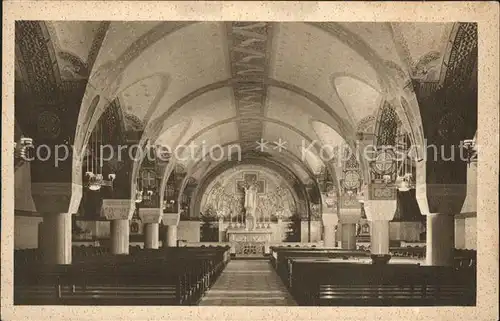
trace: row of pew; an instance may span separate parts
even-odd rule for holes
[[[454,263],[455,267],[475,267],[477,263],[477,250],[461,249],[454,249]],[[396,247],[390,249],[390,254],[395,257],[404,257],[416,259],[425,259],[426,253],[426,247]]]
[[[69,265],[19,264],[15,266],[14,281],[14,304],[25,305],[195,305],[212,285],[230,260],[230,247],[201,248],[195,247],[174,248],[152,250],[138,250],[128,255],[102,255],[90,257],[80,257]]]
[[[476,266],[447,267],[419,265],[416,259],[415,264],[391,262],[383,265],[371,264],[370,254],[364,251],[356,250],[352,251],[336,249],[318,248],[299,249],[282,247],[271,247],[271,262],[292,295],[299,305],[330,306],[466,306],[475,305],[476,295]]]

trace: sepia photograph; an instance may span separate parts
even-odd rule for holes
[[[274,319],[291,319],[290,310],[297,307],[335,308],[330,317],[341,320],[343,308],[409,309],[410,314],[390,314],[391,319],[418,318],[418,311],[443,308],[438,320],[496,320],[498,313],[498,287],[493,284],[482,298],[490,309],[479,309],[481,279],[498,284],[498,180],[498,91],[498,60],[487,68],[491,72],[488,111],[480,108],[482,60],[479,19],[410,20],[359,18],[343,19],[321,16],[322,5],[297,3],[291,8],[320,18],[291,19],[279,14],[288,5],[272,3],[254,7],[265,12],[215,18],[217,5],[235,10],[242,2],[192,4],[200,16],[165,1],[150,8],[172,8],[179,16],[163,18],[152,11],[150,19],[134,18],[131,1],[119,7],[128,14],[100,18],[87,15],[52,19],[48,8],[24,16],[9,15],[9,59],[10,95],[4,94],[2,160],[2,301],[8,284],[10,319],[16,321],[16,309],[35,309],[30,318],[41,319],[66,307],[74,319],[87,318],[78,308],[96,309],[101,317],[140,307],[143,314],[122,315],[121,319],[146,317],[148,309],[178,307],[214,310],[227,307],[287,308]],[[498,38],[490,43],[489,59],[498,58]],[[247,319],[251,316],[232,311],[233,315],[213,319]],[[498,34],[498,12],[487,29]],[[9,4],[13,12],[22,9],[22,2]],[[201,312],[191,312],[190,319],[202,319]],[[252,319],[272,319],[264,312]],[[188,318],[181,313],[162,319]],[[491,120],[482,130],[481,117]],[[97,5],[113,8],[113,1]],[[317,313],[308,309],[309,319]],[[278,18],[268,16],[274,9]]]

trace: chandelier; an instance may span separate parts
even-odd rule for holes
[[[143,200],[148,201],[150,201],[151,200],[154,193],[154,192],[155,191],[151,190],[146,189],[145,191],[146,192],[142,194],[143,196]]]
[[[399,191],[404,192],[406,192],[410,190],[411,189],[415,188],[414,184],[413,183],[413,177],[412,173],[405,173],[404,175],[400,176],[397,177],[396,181],[396,185]]]
[[[141,190],[137,190],[135,196],[135,202],[137,203],[141,203],[143,200],[143,191]]]
[[[400,156],[401,154],[402,159],[399,159],[399,155],[396,159],[397,167],[397,175],[395,183],[397,189],[401,192],[407,192],[415,188],[415,183],[413,177],[411,166],[411,159],[409,155],[410,150],[407,143],[408,138],[405,134],[401,134],[402,140],[398,145],[401,150]]]
[[[102,121],[100,121],[96,127],[96,131],[92,133],[87,147],[85,156],[86,158],[86,171],[85,175],[87,179],[86,185],[88,189],[92,191],[96,191],[100,190],[104,186],[113,187],[113,182],[116,178],[116,174],[112,173],[107,176],[108,180],[105,180],[103,174],[103,168],[102,155],[99,155],[99,151],[101,150],[100,145],[102,141]]]

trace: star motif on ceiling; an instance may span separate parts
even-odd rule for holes
[[[272,148],[278,150],[278,152],[282,152],[282,150],[286,150],[286,144],[288,143],[280,138],[276,141],[274,142],[275,146]]]
[[[259,141],[256,141],[257,145],[257,148],[255,148],[261,152],[265,152],[263,151],[268,148],[267,147],[268,142],[261,138]]]

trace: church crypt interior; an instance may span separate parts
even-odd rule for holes
[[[24,305],[386,306],[472,306],[476,305],[477,24],[471,23],[148,21],[17,21],[15,27],[15,176],[14,305]]]

